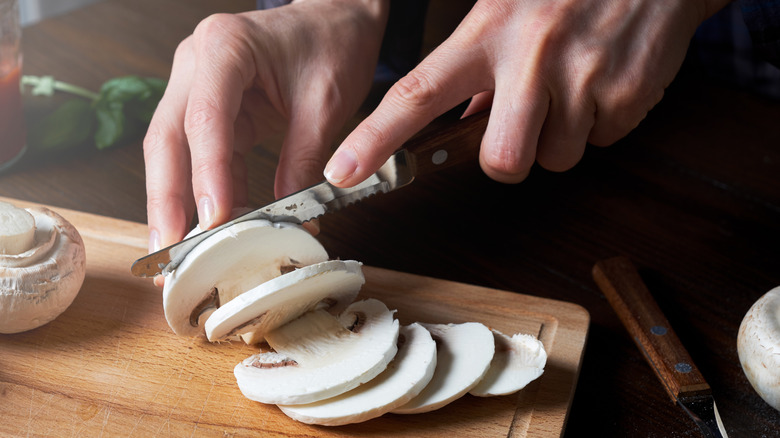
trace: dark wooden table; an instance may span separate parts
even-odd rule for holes
[[[757,396],[742,372],[736,352],[736,335],[744,313],[759,296],[780,283],[780,104],[710,83],[694,69],[682,72],[663,100],[631,135],[609,148],[589,148],[580,164],[568,173],[556,174],[536,168],[522,185],[501,185],[486,178],[475,163],[422,179],[402,191],[374,198],[322,219],[322,242],[333,256],[387,268],[573,302],[584,306],[592,316],[590,334],[565,436],[634,436],[673,437],[699,436],[697,427],[670,400],[591,277],[591,268],[597,260],[621,254],[632,258],[668,318],[710,384],[731,437],[780,436],[780,415]],[[254,2],[148,0],[128,2],[109,0],[31,26],[24,31],[25,73],[52,76],[93,90],[110,77],[132,74],[167,78],[175,46],[210,12],[250,9]],[[0,178],[0,195],[140,222],[146,222],[143,160],[140,140],[112,149],[26,159]],[[253,206],[270,202],[278,143],[259,146],[250,158],[250,198]],[[27,97],[28,118],[34,118],[53,101]],[[370,98],[357,120],[377,101]]]

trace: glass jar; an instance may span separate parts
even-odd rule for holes
[[[21,46],[21,29],[18,0],[0,0],[0,171],[5,170],[16,162],[23,154],[26,148],[26,132],[21,92],[22,51]]]

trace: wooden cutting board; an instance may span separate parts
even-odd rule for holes
[[[361,297],[377,297],[396,310],[400,323],[478,321],[509,334],[520,332],[536,335],[543,341],[549,356],[544,375],[516,395],[481,399],[468,395],[435,412],[416,415],[388,415],[360,424],[338,427],[315,427],[293,421],[272,405],[263,405],[244,398],[238,389],[232,372],[235,365],[256,350],[237,343],[210,344],[203,339],[177,337],[168,327],[163,314],[161,292],[150,280],[133,277],[129,270],[133,261],[147,253],[146,225],[54,208],[77,227],[86,243],[87,277],[79,294],[67,311],[54,321],[38,329],[15,335],[0,335],[0,435],[23,436],[283,436],[316,437],[339,436],[463,437],[470,436],[550,437],[562,435],[580,367],[589,321],[588,312],[575,304],[364,266],[366,281]],[[24,201],[6,200],[20,206],[32,205]]]

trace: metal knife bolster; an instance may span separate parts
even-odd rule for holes
[[[136,276],[149,277],[161,274],[166,275],[175,270],[192,249],[207,238],[237,223],[252,220],[264,219],[274,222],[289,222],[302,224],[329,212],[334,211],[375,194],[389,192],[413,182],[415,174],[414,156],[405,150],[401,150],[390,157],[380,169],[360,184],[349,188],[338,188],[325,181],[278,200],[263,207],[245,214],[213,229],[203,232],[137,260],[131,267],[131,272]]]

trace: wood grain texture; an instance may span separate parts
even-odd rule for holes
[[[505,185],[488,180],[475,162],[421,177],[398,192],[373,198],[322,218],[320,239],[332,255],[388,269],[578,303],[592,315],[588,343],[564,436],[578,438],[598,431],[599,437],[698,437],[698,429],[667,394],[591,276],[596,261],[622,254],[631,258],[681,341],[711,386],[726,428],[731,436],[768,437],[780,435],[780,415],[756,394],[740,368],[735,341],[741,319],[756,299],[780,283],[780,103],[713,81],[690,58],[661,101],[632,133],[609,148],[588,147],[580,163],[570,171],[556,174],[535,166],[523,184]],[[127,74],[167,76],[176,47],[208,13],[253,8],[254,1],[168,0],[107,0],[24,29],[25,73],[48,74],[93,89],[112,76]],[[0,177],[1,195],[142,223],[146,221],[144,163],[140,140],[101,153],[87,148],[63,155],[31,157]],[[277,139],[261,143],[247,157],[249,205],[257,207],[273,201],[273,180],[280,144]],[[439,42],[474,3],[460,0],[432,0],[427,20],[426,49]],[[362,108],[342,129],[341,137],[360,122],[378,102],[386,87],[378,83]],[[50,101],[25,96],[31,119],[50,108]]]
[[[593,271],[594,279],[634,340],[641,352],[643,353],[674,402],[683,397],[712,393],[710,387],[676,334],[639,275],[631,261],[624,257],[615,257],[597,262]]]
[[[378,297],[396,312],[402,324],[418,321],[436,323],[479,321],[506,333],[527,333],[540,337],[549,355],[544,375],[517,395],[488,398],[467,396],[438,411],[419,415],[389,415],[361,424],[332,428],[314,427],[295,422],[272,405],[263,405],[246,399],[237,388],[232,368],[257,349],[236,343],[211,344],[203,338],[178,337],[168,328],[163,313],[161,291],[149,281],[131,276],[129,267],[134,259],[145,254],[145,225],[61,209],[57,209],[84,237],[87,255],[87,276],[81,291],[69,309],[52,323],[26,333],[0,336],[0,425],[0,435],[23,436],[340,436],[512,436],[561,436],[578,375],[589,322],[588,312],[574,304],[381,269],[364,267],[367,281],[358,298]],[[0,198],[22,207],[28,203]]]

